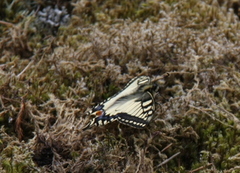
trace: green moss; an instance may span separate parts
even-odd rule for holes
[[[238,17],[228,8],[233,6],[233,1],[224,4],[219,1],[178,1],[174,0],[156,1],[72,1],[73,7],[72,19],[68,25],[60,27],[57,34],[53,35],[42,28],[31,10],[44,1],[34,2],[27,1],[25,5],[20,1],[10,1],[6,0],[0,2],[2,20],[0,26],[0,53],[0,123],[2,127],[0,133],[0,152],[1,161],[0,170],[7,172],[142,172],[186,172],[201,168],[202,172],[218,171],[233,172],[239,171],[239,118],[239,50],[239,24]],[[139,130],[130,128],[115,122],[106,126],[93,128],[87,131],[80,130],[90,119],[86,113],[93,105],[101,102],[118,92],[131,78],[141,75],[147,75],[158,78],[166,72],[165,83],[156,95],[156,112],[153,120],[145,129]],[[23,110],[24,119],[18,119],[25,141],[18,142],[15,121]],[[160,167],[156,167],[178,152],[182,153]],[[35,157],[36,165],[32,161],[32,152]],[[23,100],[26,105],[25,110],[22,106]]]
[[[12,165],[11,164],[11,160],[9,159],[5,159],[7,160],[2,160],[2,166],[5,171],[6,169],[6,172],[12,173],[13,171]]]

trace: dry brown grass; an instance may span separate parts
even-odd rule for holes
[[[220,172],[235,172],[239,171],[240,88],[240,47],[239,36],[240,26],[238,12],[240,2],[232,0],[228,2],[212,0],[198,1],[199,0],[181,1],[168,0],[164,1],[112,1],[78,1],[73,2],[72,18],[69,24],[58,29],[57,35],[49,35],[51,28],[46,29],[29,10],[28,6],[37,7],[37,3],[44,4],[44,1],[27,1],[30,5],[23,8],[21,2],[14,2],[10,8],[9,4],[2,2],[0,4],[5,9],[0,14],[3,18],[0,22],[1,39],[0,44],[0,156],[0,172],[135,172],[141,173],[150,172]],[[93,106],[117,92],[132,78],[141,75],[147,75],[155,79],[164,75],[164,83],[156,96],[157,108],[153,121],[143,131],[115,123],[82,131],[89,119],[86,113]],[[59,0],[61,5],[67,5]]]

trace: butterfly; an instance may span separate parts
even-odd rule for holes
[[[93,126],[105,125],[109,123],[117,120],[121,123],[137,128],[142,128],[146,126],[151,120],[153,116],[155,109],[155,102],[154,98],[153,93],[156,88],[156,84],[151,82],[150,77],[146,76],[134,77],[126,86],[125,86],[123,90],[94,107],[90,113],[90,115],[94,115],[96,117],[88,123],[83,129],[83,131]]]

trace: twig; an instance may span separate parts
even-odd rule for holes
[[[189,171],[189,173],[193,173],[204,169],[207,167],[212,165],[212,163],[210,163],[204,166],[202,166],[196,169]]]
[[[234,126],[227,124],[223,122],[215,117],[214,117],[209,113],[206,111],[212,111],[212,110],[204,108],[201,109],[201,108],[196,107],[192,105],[189,105],[189,107],[193,108],[200,111],[204,113],[214,120],[215,120],[224,125],[231,128],[234,128]]]
[[[16,123],[16,128],[15,126],[16,132],[19,140],[20,142],[23,138],[23,134],[22,123],[26,109],[26,107],[25,103],[24,98],[22,98],[20,111],[19,112],[17,116]]]
[[[34,60],[30,61],[26,67],[17,75],[18,78],[28,69],[33,62],[33,61]]]
[[[163,152],[168,149],[168,148],[172,146],[173,143],[170,143],[170,144],[161,150],[161,152]]]
[[[165,164],[180,154],[180,152],[179,152],[175,154],[161,163],[154,168],[157,168]]]
[[[10,27],[14,27],[15,29],[15,25],[11,23],[5,21],[1,21],[0,19],[0,24],[2,24]]]

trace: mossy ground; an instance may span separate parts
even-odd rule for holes
[[[68,3],[60,1],[55,3],[71,6],[72,16],[68,25],[60,27],[57,32],[54,28],[48,28],[39,23],[35,14],[39,6],[43,7],[49,5],[46,1],[26,1],[26,2],[6,0],[0,2],[1,11],[0,32],[0,126],[0,172],[150,172],[240,172],[240,155],[240,42],[239,1],[198,0],[132,1],[127,0],[119,1],[80,1],[74,0]],[[165,84],[161,88],[156,96],[157,108],[153,121],[143,130],[134,129],[117,123],[82,131],[89,119],[86,113],[91,107],[119,91],[130,79],[140,75],[147,75],[155,79],[164,75]],[[170,157],[180,152],[176,157]]]

